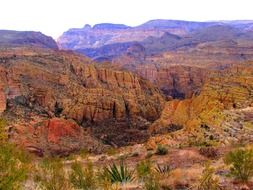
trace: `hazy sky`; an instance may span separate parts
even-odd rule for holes
[[[25,30],[29,30],[40,31],[55,38],[56,38],[69,28],[82,27],[86,24],[90,24],[93,25],[97,23],[107,22],[116,23],[122,23],[133,26],[137,25],[152,19],[169,19],[192,20],[198,21],[215,20],[229,20],[242,19],[253,20],[253,0],[0,0],[0,29]]]

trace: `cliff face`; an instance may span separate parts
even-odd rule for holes
[[[242,133],[247,134],[247,136],[253,135],[247,131],[246,126],[248,122],[252,124],[252,120],[248,116],[252,114],[253,98],[252,94],[253,86],[253,66],[251,62],[247,64],[240,65],[228,69],[224,71],[215,73],[206,81],[199,95],[191,98],[180,101],[181,100],[174,100],[167,102],[161,116],[150,128],[154,133],[158,133],[162,131],[169,131],[176,126],[181,126],[180,129],[184,137],[189,137],[197,131],[201,130],[201,128],[208,128],[209,132],[213,130],[212,134],[218,140],[222,141],[229,140],[230,137],[235,137],[237,140],[242,137]]]
[[[234,65],[235,66],[243,63],[247,61],[253,60],[252,47],[253,47],[251,41],[249,41],[238,39],[232,40],[224,40],[201,43],[192,47],[186,47],[172,51],[168,51],[161,54],[152,55],[145,55],[145,52],[141,54],[146,56],[138,56],[138,58],[127,54],[125,54],[113,59],[112,65],[117,66],[120,68],[132,71],[149,80],[160,88],[167,96],[171,96],[174,98],[189,98],[194,94],[198,94],[206,79],[214,71],[220,70],[221,71]]]
[[[189,98],[199,93],[209,74],[216,70],[223,70],[237,64],[241,64],[246,61],[253,60],[252,47],[252,34],[247,29],[253,22],[237,24],[240,22],[228,22],[224,23],[220,22],[203,22],[205,23],[161,20],[154,20],[137,27],[113,27],[109,25],[99,29],[99,33],[108,37],[105,41],[101,40],[96,37],[90,39],[98,39],[99,47],[91,47],[95,44],[89,44],[90,48],[71,47],[67,45],[67,42],[72,42],[77,37],[79,37],[77,46],[87,42],[85,38],[91,35],[96,35],[98,31],[97,28],[90,28],[68,31],[72,34],[64,34],[63,36],[68,37],[64,48],[74,49],[100,62],[111,62],[112,66],[124,70],[128,70],[135,73],[148,80],[159,88],[168,98]],[[135,35],[142,33],[146,38],[141,37],[136,39],[127,35],[130,30]],[[155,30],[162,34],[157,35],[151,33]],[[184,28],[184,35],[179,33]],[[110,35],[106,35],[109,31]],[[61,45],[61,37],[59,42]]]
[[[50,115],[61,114],[69,118],[75,119],[80,124],[85,121],[89,121],[93,122],[113,118],[117,120],[123,119],[127,117],[141,117],[150,120],[157,118],[162,107],[162,99],[158,90],[150,85],[147,89],[148,82],[140,79],[136,76],[129,72],[116,71],[102,68],[97,68],[92,64],[88,64],[89,60],[78,56],[66,53],[58,53],[50,51],[42,51],[43,53],[36,52],[29,49],[26,54],[20,55],[15,54],[15,57],[2,57],[2,60],[6,60],[1,64],[2,70],[6,73],[2,77],[4,78],[2,86],[5,86],[6,91],[1,91],[2,97],[6,97],[9,100],[13,100],[18,97],[24,96],[26,103],[33,107],[39,105]],[[61,109],[60,113],[56,112]],[[7,54],[12,51],[4,53]]]
[[[90,60],[85,57],[66,52],[58,52],[47,49],[25,48],[17,48],[13,49],[7,49],[1,52],[0,65],[1,77],[0,90],[0,112],[10,117],[16,114],[16,119],[25,118],[29,120],[36,116],[41,120],[56,117],[60,117],[64,119],[73,119],[77,124],[88,127],[97,126],[94,135],[99,134],[99,126],[104,127],[111,125],[116,128],[111,132],[122,130],[121,132],[134,126],[138,130],[143,127],[147,127],[150,123],[158,118],[163,108],[164,100],[157,88],[147,81],[138,77],[130,72],[119,71],[95,66]],[[117,123],[121,123],[122,129],[117,129]],[[138,138],[131,141],[139,140]]]
[[[137,73],[141,76],[148,80],[149,80],[154,84],[158,86],[165,95],[180,99],[189,98],[193,96],[191,95],[198,94],[205,81],[207,77],[208,70],[197,67],[183,66],[177,66],[157,67],[153,64],[148,64],[146,65],[142,65],[137,67],[136,72]]]

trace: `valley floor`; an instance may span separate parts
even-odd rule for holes
[[[150,163],[150,166],[157,176],[156,180],[160,187],[149,188],[154,190],[158,189],[165,190],[169,189],[182,190],[207,190],[209,187],[200,186],[205,175],[205,170],[210,166],[211,170],[214,170],[210,174],[216,181],[218,185],[215,189],[230,190],[249,190],[253,189],[253,179],[249,180],[249,182],[245,183],[240,182],[229,177],[229,166],[224,163],[225,155],[240,145],[225,147],[219,147],[215,148],[211,147],[192,147],[172,148],[168,149],[168,153],[161,155],[155,150],[148,150],[145,144],[137,144],[137,145],[115,149],[111,149],[106,153],[99,155],[95,155],[84,152],[61,159],[64,169],[67,173],[71,171],[72,165],[77,162],[81,164],[85,169],[91,162],[96,172],[102,170],[105,166],[109,166],[115,163],[118,165],[123,161],[125,166],[130,170],[134,171],[134,180],[130,182],[118,183],[112,184],[108,189],[137,190],[142,190],[147,189],[145,181],[138,176],[139,171],[138,166],[141,163]],[[28,180],[23,189],[26,190],[30,190],[35,189],[36,184]],[[158,167],[164,168],[168,167],[170,168],[167,172],[160,171],[156,171]],[[106,187],[101,187],[97,189],[107,189]],[[252,145],[247,145],[247,147],[252,147]]]

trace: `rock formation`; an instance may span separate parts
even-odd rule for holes
[[[248,130],[246,126],[249,121],[252,126],[252,120],[248,117],[253,110],[252,108],[253,98],[252,94],[253,80],[253,67],[252,63],[246,63],[228,69],[224,71],[213,73],[206,82],[201,90],[200,95],[184,100],[174,100],[167,102],[163,111],[160,119],[153,123],[150,130],[155,133],[159,133],[163,131],[172,131],[177,126],[182,126],[177,129],[182,131],[185,134],[181,136],[186,137],[203,128],[209,132],[213,130],[212,137],[222,141],[227,140],[231,137],[242,138],[241,130],[247,137],[251,136],[252,131]]]
[[[95,126],[99,126],[100,122],[104,126],[112,125],[116,127],[118,122],[127,128],[133,126],[140,129],[145,126],[147,127],[153,121],[158,119],[163,108],[164,100],[158,89],[154,87],[151,83],[129,72],[119,71],[96,66],[88,59],[82,56],[75,54],[61,51],[59,52],[47,49],[25,48],[16,48],[14,49],[7,49],[1,52],[0,64],[1,68],[1,90],[0,94],[1,112],[10,117],[16,116],[13,122],[19,118],[25,118],[29,119],[31,115],[36,115],[45,118],[59,117],[67,119],[72,119],[79,125],[86,127]],[[56,141],[62,135],[64,139],[66,134],[72,133],[72,124],[66,126],[56,120],[52,120],[56,125],[56,129],[50,125],[51,121],[43,126],[51,126],[46,131],[53,134],[50,138]],[[59,130],[59,133],[55,134],[55,131],[62,127],[64,131]],[[71,139],[76,138],[75,134]],[[76,140],[80,143],[80,138]],[[70,147],[71,150],[76,148]]]
[[[170,96],[174,98],[179,98],[179,99],[192,97],[192,95],[197,94],[198,94],[204,83],[207,77],[208,70],[197,67],[185,66],[170,66],[158,68],[153,64],[145,64],[147,65],[142,65],[137,67],[136,72],[137,73],[144,78],[151,81],[154,84],[158,86],[165,95]]]
[[[86,132],[77,124],[71,120],[67,120],[60,118],[54,118],[50,119],[42,118],[35,116],[30,122],[26,122],[21,120],[17,123],[12,124],[10,128],[10,133],[11,141],[15,142],[24,147],[29,151],[39,156],[50,155],[65,155],[82,150],[95,152],[100,153],[104,149],[105,151],[105,146],[100,143],[94,138],[93,138]]]

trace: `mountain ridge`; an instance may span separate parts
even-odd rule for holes
[[[4,47],[27,46],[35,46],[44,48],[57,49],[58,49],[58,45],[57,44],[52,37],[45,35],[44,34],[40,32],[28,31],[22,31],[4,30],[0,30],[0,47]]]
[[[156,37],[160,37],[166,32],[181,36],[188,35],[190,31],[191,33],[199,29],[204,28],[215,25],[228,25],[242,30],[251,29],[253,25],[253,21],[242,21],[238,20],[230,21],[206,21],[208,22],[198,21],[169,20],[163,19],[157,19],[155,20],[151,20],[139,25],[135,26],[128,26],[123,24],[119,24],[105,23],[97,24],[92,27],[88,24],[89,27],[70,29],[62,34],[57,40],[60,48],[65,49],[70,49],[97,48],[108,44],[125,42],[134,41],[141,41],[150,36]]]

